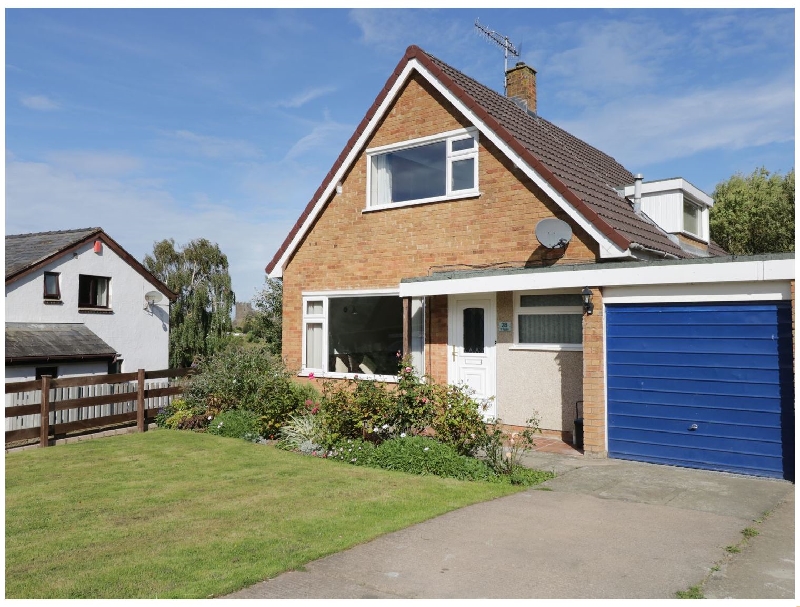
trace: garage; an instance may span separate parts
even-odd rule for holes
[[[609,304],[606,308],[607,411],[609,457],[794,480],[794,392],[792,346],[792,314],[790,301],[746,302]]]

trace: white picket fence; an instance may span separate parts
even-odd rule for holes
[[[52,425],[96,418],[136,411],[137,382],[133,381],[116,384],[104,384],[50,389],[50,403],[56,403],[65,400],[128,393],[132,394],[131,401],[125,402],[91,406],[58,411],[50,411],[48,424]],[[37,413],[13,417],[7,417],[5,421],[5,432],[40,426],[41,415]],[[28,405],[41,402],[41,390],[11,393],[5,395],[5,408],[23,405]],[[167,406],[175,395],[146,398],[145,409],[157,409]],[[146,380],[146,389],[164,388],[169,387],[169,380]]]

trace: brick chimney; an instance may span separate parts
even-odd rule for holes
[[[525,102],[529,110],[535,113],[537,108],[536,97],[536,71],[522,62],[517,62],[517,64],[506,72],[507,97],[521,100]]]

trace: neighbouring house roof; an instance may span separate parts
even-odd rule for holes
[[[6,363],[56,360],[113,359],[116,355],[116,350],[110,346],[83,324],[75,323],[12,323],[5,324],[5,351]]]
[[[692,257],[645,215],[637,215],[629,202],[618,194],[613,188],[634,183],[633,174],[611,157],[534,113],[524,109],[512,100],[492,90],[415,46],[411,45],[376,99],[275,255],[265,269],[270,274],[289,250],[310,214],[339,171],[409,62],[416,60],[453,95],[472,111],[526,163],[538,173],[582,215],[617,246],[624,250],[634,244],[680,258]],[[718,245],[710,242],[709,254],[726,254]]]
[[[7,235],[5,239],[5,267],[6,285],[10,284],[92,240],[99,240],[103,242],[155,287],[172,301],[177,300],[177,295],[151,273],[99,227],[13,235]]]

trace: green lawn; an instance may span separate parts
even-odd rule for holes
[[[6,454],[6,598],[198,598],[223,595],[308,562],[466,505],[516,492],[521,489],[505,484],[465,482],[364,468],[307,457],[241,441],[190,432],[154,431]]]

